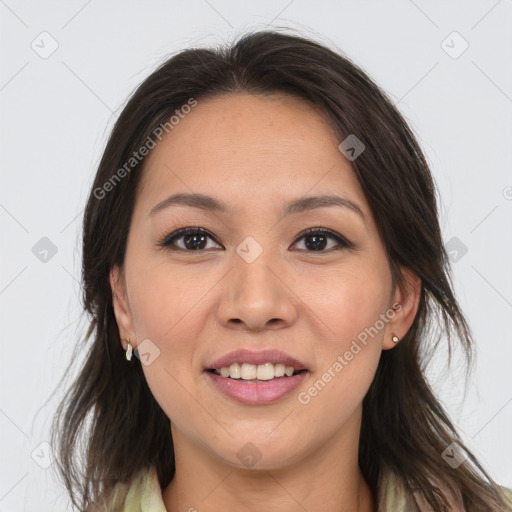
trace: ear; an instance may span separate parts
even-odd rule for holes
[[[409,268],[401,267],[401,271],[404,278],[404,284],[395,288],[390,307],[396,312],[387,325],[385,337],[382,346],[383,350],[387,350],[395,347],[398,342],[406,335],[414,320],[418,309],[422,282],[418,275]],[[393,336],[399,337],[397,342],[393,341]]]
[[[135,340],[135,331],[133,327],[133,319],[126,291],[126,284],[123,271],[117,265],[111,268],[109,279],[112,292],[112,299],[114,312],[119,331],[119,336],[124,350],[127,350],[127,338],[129,338],[134,350],[136,349]]]

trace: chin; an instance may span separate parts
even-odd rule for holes
[[[225,463],[238,469],[246,469],[252,471],[264,470],[265,471],[279,469],[292,464],[301,456],[296,452],[297,446],[296,442],[292,445],[284,444],[278,439],[273,440],[270,438],[259,440],[247,438],[242,440],[231,440],[225,452],[220,446],[213,450]],[[234,450],[234,446],[239,448]]]

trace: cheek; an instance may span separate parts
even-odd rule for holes
[[[190,320],[201,307],[201,299],[213,285],[214,281],[208,282],[208,273],[203,272],[199,273],[197,269],[172,268],[164,263],[156,263],[152,265],[140,265],[132,267],[131,305],[138,337],[149,338],[159,342],[167,344],[180,337],[185,325],[189,336],[195,333],[188,330],[196,324]]]
[[[391,283],[390,275],[384,266],[362,262],[339,272],[327,280],[323,280],[322,288],[316,288],[315,293],[310,293],[306,302],[322,321],[324,325],[325,338],[318,345],[324,349],[326,354],[348,350],[354,340],[367,347],[375,340],[373,345],[380,349],[379,341],[384,333],[386,324],[379,319],[386,309]]]
[[[200,314],[201,308],[201,299],[213,285],[206,282],[204,275],[198,276],[197,270],[193,272],[171,270],[165,265],[158,264],[149,266],[133,265],[131,272],[131,306],[138,342],[146,344],[150,353],[149,364],[145,364],[143,352],[139,352],[145,377],[153,395],[166,414],[177,426],[181,426],[181,419],[193,416],[201,420],[205,410],[200,406],[201,400],[195,401],[191,399],[192,390],[190,384],[193,378],[191,370],[194,366],[196,347],[195,343],[200,337],[203,326]]]
[[[334,418],[338,414],[343,416],[347,411],[357,406],[364,396],[373,379],[381,354],[383,337],[386,332],[387,322],[382,320],[385,313],[389,291],[391,285],[390,276],[380,266],[367,264],[363,268],[358,266],[339,273],[330,283],[337,282],[337,286],[324,286],[324,294],[310,293],[308,304],[321,320],[317,325],[322,328],[322,334],[315,345],[317,364],[302,403],[314,398],[318,405],[332,401],[344,406],[337,412],[333,412],[333,420],[337,421],[341,418]]]

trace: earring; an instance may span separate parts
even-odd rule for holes
[[[399,341],[399,338],[395,335],[392,336],[392,340],[395,344],[396,343]]]
[[[129,340],[129,338],[127,338],[127,342],[126,359],[129,361],[131,361],[132,355],[132,346]]]

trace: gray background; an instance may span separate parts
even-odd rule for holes
[[[511,374],[512,347],[509,324],[512,317],[512,234],[510,223],[512,208],[512,121],[512,0],[472,1],[280,1],[236,2],[232,0],[153,1],[0,1],[0,142],[2,185],[0,189],[1,262],[0,287],[1,328],[0,387],[0,511],[68,510],[68,501],[53,472],[47,430],[60,395],[47,402],[71,356],[73,346],[86,327],[80,311],[80,227],[85,199],[110,128],[131,91],[169,54],[191,45],[229,40],[250,28],[287,25],[328,44],[334,43],[365,70],[391,95],[419,138],[431,164],[442,198],[440,213],[444,239],[454,259],[453,281],[462,307],[472,327],[478,348],[476,368],[465,395],[463,374],[455,367],[450,375],[443,371],[446,354],[438,354],[428,375],[463,436],[494,478],[503,485],[512,486],[512,397]]]

